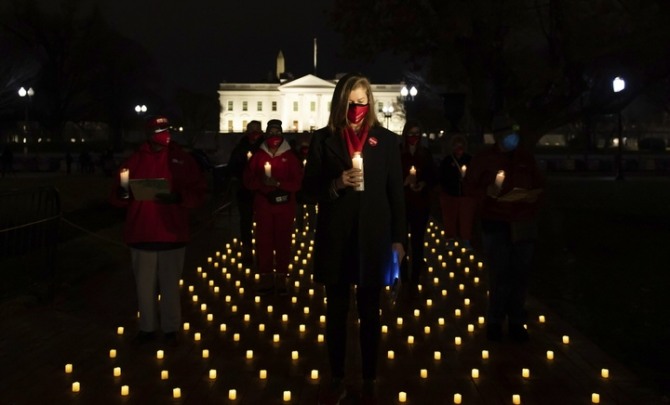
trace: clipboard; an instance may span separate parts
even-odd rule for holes
[[[543,189],[532,189],[514,188],[504,195],[497,198],[497,201],[504,202],[523,202],[530,203],[535,202],[540,194],[542,193]]]
[[[146,179],[129,179],[129,185],[134,199],[140,201],[155,200],[156,194],[163,193],[170,193],[170,184],[166,178],[148,178]]]

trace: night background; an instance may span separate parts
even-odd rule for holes
[[[670,3],[666,0],[631,1],[621,0],[406,1],[402,0],[261,1],[167,0],[4,0],[0,7],[0,148],[13,149],[15,172],[0,179],[0,235],[3,246],[0,267],[6,274],[0,297],[2,322],[15,322],[31,310],[56,307],[62,311],[89,311],[92,318],[111,304],[87,305],[89,288],[104,285],[103,276],[126,272],[123,249],[107,247],[96,239],[117,237],[124,217],[107,205],[110,180],[119,161],[137,146],[127,141],[129,133],[140,131],[144,116],[134,112],[135,105],[146,104],[149,114],[165,114],[184,131],[186,147],[194,149],[202,137],[218,133],[220,108],[217,92],[220,83],[279,83],[274,75],[277,53],[282,50],[288,71],[297,79],[309,73],[330,81],[340,73],[357,70],[369,76],[373,84],[406,82],[420,89],[417,98],[407,105],[407,115],[420,120],[428,133],[465,133],[473,152],[481,148],[495,114],[508,113],[520,123],[522,142],[532,150],[548,177],[547,204],[542,213],[535,274],[531,276],[531,295],[627,368],[664,403],[670,402],[670,311],[667,300],[670,229],[670,43]],[[43,244],[11,240],[16,224],[33,221],[40,215],[21,211],[21,192],[43,187],[59,188],[60,214],[68,223],[61,226],[57,240],[56,290],[44,287],[43,260],[52,258]],[[65,152],[70,152],[76,159],[83,150],[112,153],[112,166],[65,176]],[[426,141],[438,160],[444,151],[444,138]],[[615,92],[612,84],[617,77],[625,80],[625,90]],[[313,38],[318,40],[317,72],[313,66]],[[5,373],[8,364],[0,360],[0,381]],[[34,90],[33,95],[18,95],[21,88]],[[115,299],[106,292],[96,299]],[[1,350],[12,350],[8,341]]]

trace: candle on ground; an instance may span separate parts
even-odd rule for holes
[[[399,392],[398,399],[399,402],[401,403],[405,403],[407,400],[407,396],[406,392]]]
[[[229,391],[228,396],[229,400],[236,400],[237,398],[237,394],[236,389],[229,389]]]
[[[121,376],[121,368],[119,367],[115,367],[113,370],[113,376],[117,377]]]
[[[65,373],[69,374],[72,373],[73,369],[73,365],[68,363],[68,364],[65,365]]]
[[[259,372],[259,379],[263,380],[267,379],[267,370],[263,369],[262,368]]]
[[[317,380],[319,377],[319,373],[317,369],[312,369],[311,372],[310,376],[312,380]]]
[[[530,376],[530,370],[527,368],[523,368],[522,371],[522,377],[525,378],[529,378]]]
[[[121,386],[121,395],[124,396],[128,396],[129,394],[129,387],[128,385],[125,385]]]
[[[426,369],[421,369],[420,372],[420,376],[422,379],[426,379],[428,376],[428,370]]]
[[[169,374],[168,370],[161,370],[161,380],[167,380],[169,378]]]
[[[72,392],[80,392],[80,383],[75,381],[75,382],[72,383]]]
[[[173,388],[173,398],[177,399],[180,398],[181,398],[181,389],[177,387]]]
[[[601,371],[601,376],[606,379],[609,378],[609,370],[604,368]]]

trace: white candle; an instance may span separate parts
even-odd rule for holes
[[[412,165],[409,171],[410,176],[416,176],[417,171],[416,170],[415,166]]]
[[[591,396],[591,402],[596,404],[600,403],[600,395],[597,393],[592,393]]]
[[[462,165],[460,169],[461,175],[463,177],[465,177],[467,169],[467,166],[466,165]]]
[[[164,357],[164,351],[162,350],[158,350],[156,354],[156,358],[159,359],[163,359]]]
[[[66,364],[65,367],[65,373],[69,374],[72,373],[73,369],[73,365],[71,364]]]
[[[454,404],[461,404],[462,400],[462,395],[458,393],[455,393],[454,396],[453,400]]]
[[[420,376],[422,379],[426,379],[428,376],[428,370],[426,369],[421,369],[420,372]]]
[[[565,344],[569,344],[570,340],[569,336],[565,335],[562,338],[562,342]]]
[[[246,353],[246,359],[253,359],[253,350],[247,350]]]
[[[283,401],[286,402],[290,402],[291,400],[291,391],[283,391]]]
[[[119,335],[123,335],[124,331],[124,327],[120,326],[121,327],[117,327],[117,334]]]
[[[548,360],[553,360],[554,358],[554,352],[552,351],[547,351],[546,354]]]
[[[297,351],[292,351],[292,352],[291,356],[292,360],[298,360],[299,356],[299,352]]]
[[[267,177],[271,177],[271,166],[270,162],[266,162],[264,165],[264,170],[266,178]]]
[[[252,156],[253,155],[251,151],[248,151],[246,155],[248,161],[251,158]]]
[[[522,371],[522,377],[525,378],[529,378],[530,376],[530,370],[527,368],[523,368]]]
[[[500,188],[502,185],[505,179],[505,171],[503,170],[499,170],[496,175],[495,180],[495,185]]]
[[[604,368],[601,371],[601,376],[606,379],[609,378],[609,370]]]
[[[128,190],[129,182],[129,169],[127,168],[122,168],[120,171],[119,175],[120,181],[120,186],[126,190]]]
[[[489,357],[489,351],[487,350],[482,350],[482,359],[488,359]]]
[[[357,191],[364,191],[364,170],[363,159],[360,152],[355,152],[353,157],[352,160],[352,164],[353,168],[360,169],[361,171],[361,184],[357,187],[354,189]]]
[[[237,394],[236,389],[230,389],[228,395],[229,400],[236,400],[237,398]]]
[[[319,373],[317,369],[313,369],[312,371],[311,369],[311,373],[310,375],[312,380],[317,380],[319,377]]]
[[[121,368],[119,367],[115,367],[113,370],[113,376],[117,377],[121,376]]]
[[[259,372],[259,379],[263,380],[267,378],[267,370],[263,369],[262,368]]]
[[[127,385],[123,385],[121,388],[121,395],[124,396],[128,396],[129,394],[129,386]]]
[[[440,360],[441,358],[441,352],[439,351],[435,351],[434,354],[434,359],[436,360]]]
[[[540,323],[545,323],[546,321],[546,317],[544,315],[540,315],[539,318],[538,317]]]
[[[407,396],[406,392],[399,392],[398,397],[398,401],[401,403],[405,403],[407,400]]]
[[[202,358],[205,359],[209,358],[209,350],[207,349],[203,349],[202,352]]]
[[[516,394],[513,394],[512,398],[512,402],[514,405],[518,405],[521,404],[521,400],[520,395]]]
[[[169,378],[169,374],[168,370],[162,370],[161,373],[161,380],[167,380]]]
[[[478,379],[479,377],[479,370],[475,368],[474,367],[471,371],[471,375],[473,379]]]
[[[173,398],[177,398],[175,399],[181,398],[181,389],[177,387],[173,388]]]
[[[394,359],[394,352],[393,350],[389,350],[387,354],[387,358],[391,360]]]
[[[72,385],[72,392],[80,392],[80,383],[78,382],[73,382]]]
[[[109,357],[112,358],[116,358],[117,354],[117,353],[116,349],[110,349],[109,353]]]

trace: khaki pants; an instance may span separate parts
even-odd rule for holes
[[[136,284],[139,312],[139,330],[146,332],[152,332],[157,329],[160,312],[160,325],[163,333],[175,332],[179,330],[181,319],[181,314],[179,282],[183,269],[185,253],[185,247],[176,249],[157,251],[141,250],[131,248],[131,258]],[[158,302],[158,293],[160,293],[160,301]]]

